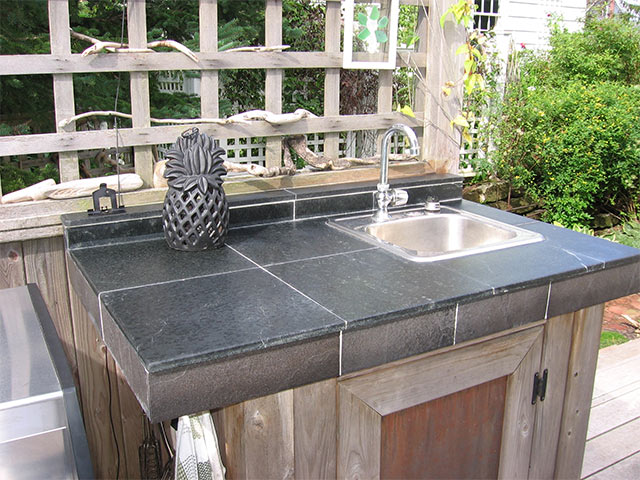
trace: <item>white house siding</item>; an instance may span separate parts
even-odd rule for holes
[[[517,50],[522,49],[521,44],[528,49],[543,49],[548,48],[548,38],[549,34],[548,27],[549,14],[555,15],[562,18],[562,23],[569,31],[576,31],[582,28],[582,22],[586,9],[586,0],[501,0],[499,8],[499,17],[495,29],[498,48],[505,58],[509,51],[510,45],[514,45]]]

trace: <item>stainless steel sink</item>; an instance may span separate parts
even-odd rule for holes
[[[459,257],[542,241],[544,237],[537,233],[481,216],[444,206],[439,213],[427,213],[424,208],[399,211],[391,214],[389,221],[375,222],[370,214],[345,217],[329,220],[328,224],[359,238],[384,248],[391,252],[416,262],[428,262]]]

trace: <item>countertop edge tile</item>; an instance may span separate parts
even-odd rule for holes
[[[372,325],[353,330],[348,329],[343,332],[342,347],[342,374],[350,373],[452,345],[454,341],[455,313],[456,307],[450,305],[449,307],[395,321]]]
[[[599,304],[613,299],[640,292],[640,260],[636,262],[614,268],[592,272],[585,275],[557,281],[551,283],[548,311],[548,318],[579,310],[586,307]]]
[[[456,323],[455,344],[503,331],[529,323],[541,320],[545,318],[549,288],[548,284],[535,287],[516,289],[487,298],[459,304]]]
[[[151,402],[148,406],[149,418],[153,422],[174,418],[187,412],[196,412],[218,408],[311,383],[339,376],[340,340],[338,333],[309,341],[304,341],[221,362],[213,362],[166,372],[152,373],[149,379],[149,397]]]

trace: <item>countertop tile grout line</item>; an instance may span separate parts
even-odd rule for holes
[[[102,291],[99,295],[106,294],[115,293],[130,290],[136,290],[142,288],[178,283],[207,278],[242,272],[256,269],[256,267],[252,266],[250,267],[242,268],[233,270],[202,275],[195,276],[187,278],[178,279],[163,281],[140,285]],[[234,252],[239,253],[234,250],[236,249],[232,249]],[[255,261],[250,263],[255,264]],[[228,245],[227,247],[231,249]]]
[[[459,303],[458,301],[456,304],[454,323],[453,343],[453,345],[456,345],[456,340],[458,323]]]
[[[264,265],[265,268],[270,267],[277,266],[286,265],[294,263],[327,258],[357,253],[374,250],[377,250],[381,247],[374,246],[364,248],[342,252],[338,252],[336,253],[303,258],[299,259],[270,263]]]
[[[265,268],[247,256],[230,246],[228,246],[231,250],[235,252],[253,264],[259,269],[281,282],[293,290],[320,307],[338,319],[344,322],[344,327],[347,328],[347,321],[329,309],[290,284]]]
[[[550,281],[549,282],[548,291],[547,295],[545,311],[545,317],[544,315],[545,320],[548,319],[548,315],[550,302],[551,293],[552,283],[554,282]]]

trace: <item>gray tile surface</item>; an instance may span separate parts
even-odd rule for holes
[[[198,252],[186,252],[170,249],[163,238],[156,238],[152,240],[74,250],[70,252],[71,257],[75,260],[95,291],[100,292],[128,288],[201,276],[240,270],[255,267],[252,263],[225,246],[218,249],[210,249]]]
[[[267,269],[346,320],[349,328],[352,323],[356,326],[359,322],[374,323],[405,314],[419,315],[432,309],[456,302],[457,297],[485,293],[491,290],[487,285],[460,274],[440,268],[437,264],[409,262],[380,249],[374,249],[272,266]]]
[[[294,214],[294,197],[298,214],[316,214],[360,207],[358,200],[364,197],[369,205],[375,183],[364,184],[274,192],[234,199],[231,223],[245,225],[230,231],[227,248],[200,252],[178,252],[167,248],[152,207],[132,211],[132,222],[102,218],[92,221],[74,215],[65,220],[68,233],[75,228],[75,249],[69,251],[70,278],[82,299],[98,317],[98,293],[101,298],[104,339],[152,421],[222,406],[320,380],[363,369],[513,328],[543,318],[579,309],[640,290],[640,252],[470,202],[448,202],[472,212],[543,233],[545,242],[434,263],[413,263],[326,226],[323,219],[287,222]],[[414,202],[434,189],[444,196],[457,194],[461,186],[459,177],[437,175],[392,183],[408,186]],[[332,188],[343,200],[324,198]]]
[[[312,256],[323,256],[363,249],[371,248],[370,244],[341,233],[327,225],[325,219],[320,219],[301,222],[235,229],[231,230],[226,243],[253,261],[263,266],[308,258]]]
[[[154,371],[211,360],[218,360],[287,343],[336,332],[345,325],[342,320],[262,270],[254,269],[114,292],[102,294],[102,303],[134,348],[147,370]]]

